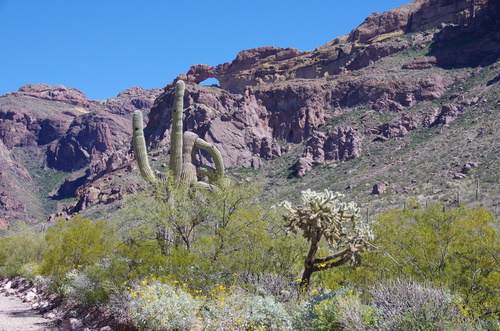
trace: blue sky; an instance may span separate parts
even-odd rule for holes
[[[32,83],[44,83],[78,88],[91,99],[98,100],[114,97],[121,91],[130,87],[161,88],[195,64],[215,65],[233,60],[239,51],[262,46],[293,47],[302,50],[311,50],[351,31],[373,12],[379,13],[401,6],[411,0],[346,0],[275,1],[271,0],[235,1],[190,1],[144,0],[140,1],[90,0],[0,0],[0,95],[18,90],[21,86]]]

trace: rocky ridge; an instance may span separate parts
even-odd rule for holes
[[[20,220],[27,215],[43,215],[43,207],[19,198],[34,196],[25,189],[40,182],[40,174],[67,174],[49,193],[53,200],[75,197],[76,201],[70,207],[57,204],[56,216],[83,211],[91,206],[114,203],[137,191],[143,183],[129,179],[134,166],[130,146],[130,114],[138,108],[150,117],[145,132],[154,163],[163,164],[168,151],[174,84],[179,79],[186,81],[185,110],[185,129],[195,132],[203,139],[216,145],[221,152],[227,167],[262,169],[276,160],[296,155],[290,165],[294,176],[314,178],[314,169],[326,165],[331,169],[344,169],[341,165],[365,157],[375,160],[372,151],[383,147],[376,144],[397,145],[392,151],[409,149],[412,145],[412,134],[435,128],[442,134],[455,120],[475,111],[498,112],[500,105],[492,101],[498,94],[500,39],[500,7],[496,1],[489,0],[418,0],[382,14],[372,14],[348,35],[339,37],[312,51],[301,51],[291,48],[264,47],[241,51],[232,62],[214,66],[196,64],[162,90],[127,89],[114,98],[102,101],[88,100],[81,91],[61,86],[28,85],[15,92],[0,97],[0,161],[5,165],[0,172],[0,184],[3,188],[0,197],[1,217]],[[378,169],[371,175],[358,175],[360,181],[406,163],[401,159],[379,165],[374,160],[371,166]],[[382,185],[372,192],[390,192],[390,182],[377,180]],[[208,78],[218,79],[219,87],[199,85]],[[457,163],[461,167],[472,160],[460,159]],[[394,188],[394,192],[409,192],[413,189]],[[200,153],[199,159],[205,161],[209,156]]]
[[[53,86],[45,84],[32,84],[21,87],[18,91],[0,96],[0,161],[3,165],[0,171],[0,185],[2,189],[0,196],[0,215],[7,220],[37,218],[46,213],[40,200],[48,199],[30,188],[43,186],[44,178],[57,176],[57,173],[71,173],[79,170],[79,177],[69,176],[59,191],[48,194],[58,199],[76,195],[76,189],[85,183],[101,177],[104,173],[128,166],[133,158],[130,152],[130,120],[126,118],[137,109],[148,112],[161,89],[147,90],[138,87],[125,90],[116,97],[102,101],[94,101],[89,99],[79,90],[62,86]]]
[[[240,52],[232,63],[225,63],[217,66],[195,65],[188,72],[177,77],[191,83],[187,90],[187,129],[194,131],[208,141],[215,143],[221,149],[228,166],[260,167],[263,160],[273,159],[282,155],[281,141],[297,144],[309,139],[317,139],[317,130],[344,111],[358,107],[370,108],[381,113],[403,113],[417,103],[434,101],[442,97],[458,79],[448,73],[431,69],[438,68],[443,62],[446,66],[477,65],[485,66],[498,60],[500,38],[493,32],[498,24],[498,6],[492,1],[439,1],[431,2],[420,0],[381,14],[373,14],[349,34],[312,51],[302,52],[292,49],[265,47]],[[422,123],[429,126],[446,124],[459,116],[462,104],[447,104],[424,115],[403,114],[400,118],[368,129],[368,133],[381,135],[386,138],[402,137]],[[164,145],[167,141],[174,83],[170,83],[150,111],[152,120],[146,129],[152,143]],[[388,70],[372,65],[378,60],[409,50],[416,52],[425,48],[429,49],[418,58],[408,57],[408,61]],[[298,164],[301,175],[315,164],[346,159],[338,151],[328,158],[313,157],[310,151],[314,143],[310,142]],[[221,89],[200,88],[197,84],[208,78],[217,78]],[[477,39],[459,47],[444,47],[471,33]],[[360,156],[359,145],[363,135],[359,135],[353,140],[355,155]],[[462,101],[469,104],[476,103],[477,99]],[[335,128],[335,130],[354,130],[351,128]]]

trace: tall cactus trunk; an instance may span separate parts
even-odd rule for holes
[[[170,160],[169,164],[172,177],[176,179],[180,179],[182,170],[183,160],[182,161],[183,147],[183,100],[185,88],[185,83],[180,80],[176,83],[175,90],[175,95],[172,119],[171,137]]]
[[[224,166],[222,156],[218,149],[214,145],[207,142],[200,138],[196,133],[190,132],[183,132],[183,101],[185,89],[185,83],[180,80],[176,83],[175,90],[174,106],[172,114],[171,140],[169,165],[171,178],[189,183],[198,187],[203,188],[214,189],[214,185],[222,185],[220,180],[224,175]],[[134,151],[142,177],[150,184],[154,186],[169,179],[163,173],[155,172],[150,168],[143,130],[143,123],[142,114],[138,109],[133,116],[133,139]],[[208,166],[195,166],[194,161],[197,149],[202,149],[208,152],[211,156],[215,165],[215,169]],[[208,176],[209,183],[197,181],[197,174]]]

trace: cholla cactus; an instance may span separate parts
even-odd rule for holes
[[[221,154],[215,146],[203,140],[196,134],[192,132],[183,132],[183,127],[182,123],[183,115],[183,101],[185,86],[184,82],[180,80],[176,83],[175,90],[175,95],[172,120],[170,162],[170,177],[187,182],[199,187],[213,189],[213,185],[208,183],[197,181],[197,173],[208,176],[211,183],[214,183],[223,177],[224,173],[224,166]],[[141,110],[133,113],[133,141],[134,151],[142,177],[150,184],[154,186],[166,180],[169,176],[157,172],[153,172],[149,164],[147,157],[147,151],[143,131],[143,122]],[[215,164],[215,169],[211,167],[207,166],[196,167],[193,163],[196,153],[198,149],[206,150],[211,156]]]
[[[339,200],[345,196],[325,189],[321,194],[308,189],[302,192],[302,204],[294,208],[290,202],[285,201],[280,204],[284,211],[282,215],[286,222],[286,229],[296,234],[300,229],[304,237],[312,243],[305,264],[305,268],[302,280],[302,286],[307,286],[313,272],[335,267],[349,262],[360,263],[360,254],[364,249],[368,241],[372,238],[371,226],[361,220],[360,211],[354,202],[345,203]],[[324,258],[315,258],[320,242],[323,235],[330,245],[331,250],[338,251]]]

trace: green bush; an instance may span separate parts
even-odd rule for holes
[[[212,284],[241,285],[240,279],[233,275],[249,275],[267,273],[280,273],[292,278],[299,269],[300,249],[303,245],[298,245],[296,238],[286,237],[280,218],[267,206],[256,199],[260,189],[236,184],[214,191],[201,191],[194,193],[182,187],[172,187],[165,197],[149,192],[138,194],[128,201],[125,216],[126,222],[121,221],[120,234],[122,243],[119,254],[123,260],[123,264],[127,266],[130,278],[143,277],[153,274],[189,283],[193,286],[208,289]]]
[[[55,290],[59,290],[68,273],[74,270],[84,270],[114,256],[116,245],[112,229],[104,221],[93,222],[92,221],[77,217],[73,221],[58,220],[56,225],[49,230],[46,236],[48,250],[45,256],[42,266],[42,273],[52,279]]]
[[[202,303],[199,313],[200,321],[204,328],[208,330],[291,330],[292,326],[292,318],[282,304],[276,301],[274,297],[251,294],[239,288],[228,288],[221,285],[217,285],[206,295],[200,295],[196,298]]]
[[[251,329],[260,330],[291,330],[291,318],[290,316],[281,303],[275,301],[274,297],[270,296],[251,296],[247,299],[248,305],[246,311],[246,319]]]
[[[39,264],[42,262],[47,251],[47,244],[45,240],[43,232],[37,232],[31,227],[24,223],[20,223],[12,230],[8,231],[5,238],[0,239],[0,275],[9,277],[22,276],[32,280],[39,274],[40,270]]]
[[[314,306],[312,312],[314,317],[312,323],[316,330],[356,330],[377,329],[377,326],[380,321],[380,313],[376,306],[363,304],[358,293],[352,289],[342,288],[329,295],[333,298],[323,300]]]
[[[499,312],[494,310],[500,306],[500,273],[498,268],[500,259],[500,231],[492,213],[484,208],[471,209],[466,207],[448,208],[441,204],[437,204],[424,208],[412,201],[409,208],[402,210],[390,210],[380,215],[375,223],[376,245],[380,253],[373,253],[365,260],[373,276],[385,278],[409,278],[425,282],[431,282],[438,285],[445,285],[462,298],[468,307],[473,318],[493,317]]]

